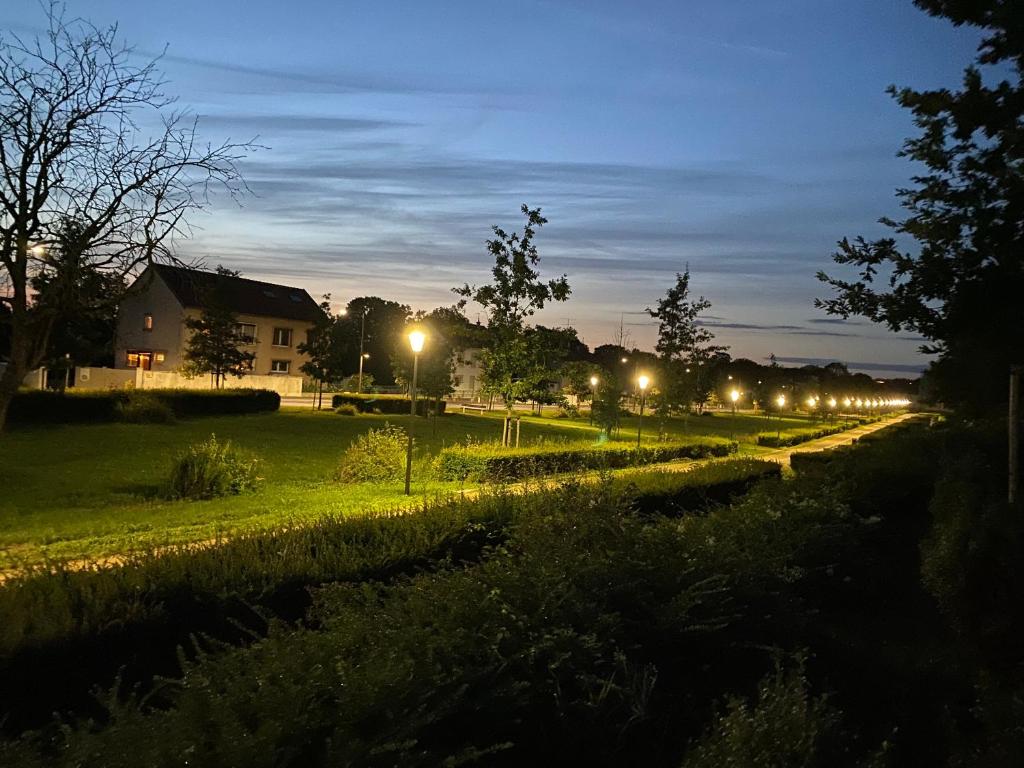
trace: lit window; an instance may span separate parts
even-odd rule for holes
[[[127,366],[130,367],[137,368],[139,365],[139,355],[136,353],[132,353],[128,352],[127,355]]]
[[[286,360],[273,360],[271,366],[271,373],[289,373],[290,369],[290,361]]]
[[[154,359],[156,363],[163,363],[165,360],[165,354],[160,352],[154,354]]]
[[[241,323],[236,326],[236,332],[238,335],[240,342],[246,344],[253,344],[256,340],[256,324]]]
[[[153,331],[153,315],[148,313],[144,315],[143,327],[145,331]]]
[[[288,328],[274,328],[272,346],[286,347],[290,347],[292,342],[292,330]]]

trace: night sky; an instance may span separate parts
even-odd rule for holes
[[[795,363],[836,359],[871,373],[899,375],[923,366],[918,339],[860,322],[830,319],[811,305],[825,288],[814,279],[843,235],[880,236],[879,215],[900,215],[893,190],[908,183],[916,168],[894,155],[913,128],[910,118],[884,92],[886,85],[955,86],[976,45],[976,34],[930,18],[906,0],[719,0],[715,2],[351,2],[80,0],[67,7],[98,24],[119,23],[125,39],[149,55],[163,50],[168,89],[200,116],[200,131],[209,140],[254,138],[265,147],[242,165],[253,194],[240,207],[222,198],[195,220],[195,237],[178,245],[181,255],[239,269],[248,277],[293,283],[342,303],[355,296],[376,294],[426,309],[453,302],[452,285],[487,281],[491,262],[484,245],[492,224],[518,229],[520,203],[541,206],[550,222],[538,236],[544,274],[568,273],[574,296],[536,319],[548,325],[573,324],[591,347],[614,340],[621,320],[636,345],[651,347],[656,331],[644,314],[689,263],[694,290],[714,302],[706,321],[735,356]],[[38,0],[7,0],[0,7],[0,28],[28,35],[44,24]]]

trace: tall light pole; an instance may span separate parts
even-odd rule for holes
[[[777,438],[781,438],[781,425],[783,409],[786,404],[786,398],[784,394],[779,394],[775,400],[779,410],[777,429]]]
[[[407,434],[407,447],[405,481],[405,495],[410,496],[413,440],[412,432],[416,414],[416,389],[418,369],[418,357],[423,348],[425,340],[425,334],[419,330],[413,330],[408,335],[409,343],[414,355],[414,364],[413,375],[410,389],[411,411],[412,417]]]
[[[595,375],[590,376],[590,383],[592,392],[591,397],[591,402],[589,424],[593,426],[593,412],[594,402],[596,398],[596,391],[599,381],[598,377]]]
[[[645,393],[650,381],[649,377],[645,375],[638,376],[637,382],[640,392],[640,403],[637,438],[637,450],[639,451],[641,443],[642,429],[642,422],[645,404]]]
[[[735,388],[731,390],[729,395],[732,405],[732,414],[735,418],[736,415],[737,403],[741,396],[741,393]],[[731,375],[729,378],[732,379]]]
[[[358,376],[357,393],[361,393],[362,388],[363,374],[363,368],[364,360],[370,357],[369,353],[362,353],[361,351],[359,361],[359,369]],[[361,350],[362,348],[362,342],[361,344]]]
[[[357,393],[362,393],[363,373],[363,365],[364,359],[368,359],[369,355],[364,353],[365,323],[366,316],[369,310],[369,306],[364,306],[361,313],[360,339],[359,348],[359,370],[357,388]]]

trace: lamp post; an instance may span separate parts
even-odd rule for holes
[[[370,357],[369,353],[362,353],[361,351],[359,361],[359,369],[358,376],[357,393],[361,394],[363,377],[363,368],[364,360]]]
[[[786,404],[786,398],[784,394],[779,394],[775,400],[779,410],[779,420],[777,426],[777,438],[781,438],[781,425],[783,409]]]
[[[595,375],[590,376],[590,383],[592,392],[591,397],[591,403],[589,419],[589,424],[593,426],[593,409],[596,396],[596,391],[599,381],[598,377]]]
[[[641,442],[642,430],[642,424],[645,402],[645,393],[650,381],[649,377],[645,375],[640,375],[637,381],[641,396],[639,414],[637,440],[637,450],[639,451]]]
[[[418,330],[413,330],[408,335],[409,343],[414,355],[414,364],[413,375],[410,389],[411,411],[411,419],[407,436],[407,447],[405,481],[405,495],[410,495],[413,440],[412,432],[416,414],[416,388],[418,369],[418,357],[423,348],[425,340],[425,334]]]
[[[364,353],[365,323],[366,316],[369,310],[369,306],[364,306],[361,313],[359,353],[360,357],[359,362],[359,370],[357,388],[357,393],[362,393],[363,371],[363,365],[364,359],[368,359],[369,355]],[[421,346],[422,349],[422,341]]]
[[[736,389],[732,389],[729,395],[732,405],[732,414],[735,418],[736,414],[737,403],[741,396],[741,393]],[[732,379],[731,375],[729,378]]]

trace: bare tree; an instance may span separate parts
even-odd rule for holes
[[[198,140],[195,119],[175,106],[175,100],[164,93],[158,58],[135,65],[135,52],[119,40],[117,27],[100,28],[80,19],[66,19],[61,5],[51,4],[47,33],[28,41],[15,35],[0,36],[0,301],[9,306],[10,359],[0,378],[0,429],[9,404],[25,374],[41,363],[60,308],[35,300],[31,285],[42,275],[54,276],[69,259],[57,258],[62,228],[71,220],[78,226],[74,264],[81,269],[84,259],[91,270],[124,276],[132,275],[154,260],[172,260],[173,239],[189,234],[187,215],[209,204],[211,188],[220,187],[234,198],[246,188],[235,164],[255,146],[251,143],[204,144]]]

